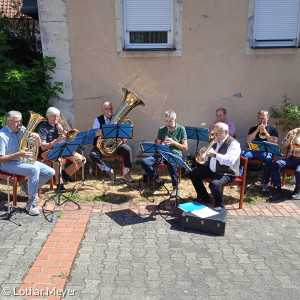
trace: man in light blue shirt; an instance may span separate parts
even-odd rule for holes
[[[0,169],[5,172],[16,175],[27,176],[28,178],[28,189],[24,189],[23,192],[27,194],[28,198],[26,209],[30,215],[38,215],[39,211],[36,205],[36,201],[39,200],[38,195],[38,189],[44,185],[55,173],[54,169],[40,162],[35,161],[34,164],[22,163],[19,158],[28,158],[32,157],[32,152],[30,152],[25,149],[20,150],[20,144],[26,127],[22,126],[22,114],[17,111],[11,111],[6,114],[6,125],[0,131]],[[39,139],[39,135],[36,133],[31,133],[30,137]]]

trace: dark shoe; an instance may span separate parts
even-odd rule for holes
[[[220,207],[222,206],[218,206],[214,208],[213,209],[213,210],[218,211],[218,212],[223,210],[225,208]]]
[[[128,173],[124,175],[125,182],[126,180],[128,183],[132,183],[135,182],[134,177],[133,179],[131,175],[128,171]]]
[[[147,174],[143,174],[142,182],[143,181],[145,183],[149,182],[148,181],[149,176]]]
[[[203,198],[199,198],[199,203],[202,204],[212,204],[212,202],[210,198],[211,197],[204,198],[206,197],[201,197]]]
[[[300,200],[300,192],[299,190],[297,194],[296,192],[293,196],[292,194],[292,199],[295,200]]]
[[[284,196],[283,192],[281,191],[276,191],[269,199],[269,201],[278,201],[283,200]]]
[[[63,169],[62,174],[63,179],[65,182],[69,182],[70,181],[70,177]]]
[[[66,190],[63,184],[58,184],[57,186],[57,190],[61,192],[61,193],[65,193],[66,191]]]
[[[173,198],[178,197],[180,196],[180,189],[179,188],[175,188],[171,194],[170,197],[175,197]]]
[[[115,181],[116,177],[116,176],[113,169],[109,169],[111,170],[107,172],[107,175],[111,181]]]
[[[159,181],[155,181],[154,187],[154,191],[155,191],[161,188],[161,185],[162,187],[165,183],[166,182],[162,179]]]

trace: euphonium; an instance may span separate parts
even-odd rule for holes
[[[76,129],[72,129],[67,122],[63,114],[61,112],[60,114],[60,118],[58,122],[59,123],[63,126],[64,124],[67,128],[67,133],[65,137],[65,140],[68,141],[74,141],[77,133],[80,132],[80,131]]]
[[[125,116],[135,107],[139,105],[141,105],[145,106],[144,102],[132,92],[128,90],[125,88],[123,88],[124,93],[124,97],[123,101],[121,105],[115,114],[110,121],[109,124],[124,123],[130,123],[132,127],[133,126],[133,122],[129,119],[125,119]],[[105,155],[111,155],[115,152],[118,147],[122,145],[123,142],[121,138],[116,140],[112,138],[109,139],[98,139],[97,144],[97,146],[102,154]]]
[[[42,116],[38,114],[31,111],[29,111],[30,113],[30,119],[26,128],[23,134],[20,144],[20,151],[26,149],[26,151],[31,152],[32,152],[32,157],[28,158],[25,158],[21,157],[20,160],[22,163],[26,163],[33,164],[37,160],[39,149],[39,140],[38,140],[34,138],[30,137],[31,133],[35,130],[36,127],[40,122],[46,120]]]
[[[207,146],[205,150],[202,154],[203,155],[196,156],[196,158],[195,158],[197,162],[197,163],[202,164],[206,163],[205,162],[205,158],[209,150],[211,149],[215,142],[215,136],[214,131],[211,131],[210,135],[209,136],[210,142],[208,146]]]
[[[295,136],[290,144],[290,148],[293,150],[300,150],[300,131],[298,128],[295,135]]]
[[[265,126],[264,128],[260,130],[259,135],[260,138],[262,139],[266,139],[267,135],[268,137],[268,131],[267,133]]]

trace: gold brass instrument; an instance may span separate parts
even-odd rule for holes
[[[68,141],[74,141],[77,133],[80,132],[80,131],[76,129],[72,129],[67,122],[63,114],[61,112],[60,114],[60,118],[58,122],[59,123],[63,126],[64,124],[67,128],[67,133],[65,137],[65,140]]]
[[[267,135],[268,137],[268,131],[267,133],[265,126],[264,128],[260,130],[259,135],[260,138],[262,139],[266,139]]]
[[[20,143],[20,147],[19,150],[25,150],[29,152],[32,152],[32,157],[27,158],[23,157],[19,158],[22,163],[35,164],[33,163],[37,160],[39,149],[39,139],[36,139],[29,136],[32,134],[36,127],[41,121],[47,120],[40,115],[29,110],[30,114],[30,119],[24,132]]]
[[[129,119],[125,119],[125,116],[135,107],[139,105],[145,106],[144,102],[137,96],[132,92],[125,88],[123,88],[124,96],[123,102],[122,103],[115,114],[110,121],[109,124],[124,123],[130,123],[133,128],[133,122]],[[100,151],[103,155],[111,155],[115,152],[117,148],[121,146],[123,142],[122,139],[115,139],[111,138],[109,139],[98,139],[97,144],[97,146]]]
[[[300,131],[298,128],[296,132],[296,133],[291,143],[290,144],[290,148],[293,150],[300,150]]]
[[[206,163],[205,162],[205,159],[208,152],[212,147],[214,145],[215,141],[215,136],[214,131],[211,131],[210,135],[209,136],[210,142],[208,146],[207,146],[205,150],[202,154],[203,155],[196,156],[196,158],[195,158],[197,162],[197,163],[202,164]]]

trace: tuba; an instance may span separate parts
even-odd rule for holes
[[[63,126],[64,125],[66,126],[68,131],[65,137],[65,140],[68,141],[74,141],[77,133],[80,132],[80,131],[76,129],[72,129],[67,122],[63,114],[61,112],[60,114],[60,118],[58,122],[59,123]]]
[[[139,105],[141,105],[145,106],[144,102],[137,96],[132,92],[125,88],[123,88],[124,96],[123,102],[115,114],[110,121],[109,124],[124,123],[130,123],[132,128],[133,126],[133,122],[129,119],[125,119],[125,116],[135,107]],[[122,139],[115,139],[112,138],[108,139],[98,139],[97,144],[97,146],[102,154],[108,156],[106,155],[111,155],[115,152],[117,148],[121,146],[123,142]]]
[[[293,150],[300,150],[300,131],[298,128],[295,134],[295,136],[290,144],[290,148]]]
[[[196,156],[196,159],[197,163],[202,164],[206,163],[205,162],[205,158],[209,150],[211,149],[215,142],[215,136],[214,131],[211,131],[210,135],[209,136],[210,142],[208,146],[206,148],[202,155]]]
[[[34,164],[37,159],[39,151],[39,140],[38,140],[34,138],[30,137],[31,133],[35,130],[36,127],[40,122],[45,120],[45,118],[38,114],[31,111],[29,111],[30,113],[30,119],[21,139],[20,146],[19,150],[27,149],[27,151],[32,152],[32,157],[28,158],[21,157],[20,160],[23,164],[24,163]]]

